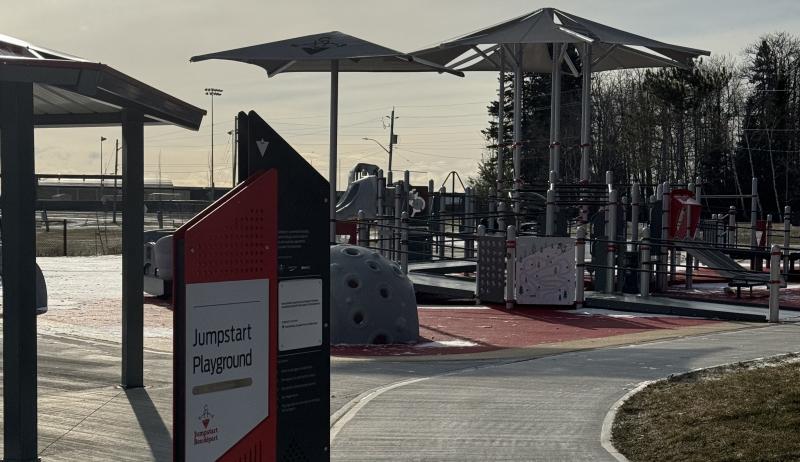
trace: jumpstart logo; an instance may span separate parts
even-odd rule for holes
[[[212,421],[215,416],[209,412],[208,405],[204,405],[203,411],[198,418],[198,420],[202,426],[201,431],[194,431],[194,444],[197,445],[211,443],[218,440],[218,427],[212,425]]]

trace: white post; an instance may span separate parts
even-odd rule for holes
[[[780,258],[782,253],[779,245],[773,245],[771,248],[771,264],[770,268],[769,295],[769,322],[774,323],[779,322],[779,291],[781,283],[779,264]]]
[[[617,208],[618,194],[617,190],[612,190],[609,195],[608,210],[609,210],[608,217],[609,215],[607,230],[607,253],[606,284],[605,288],[607,293],[613,293],[615,290],[614,280],[615,282],[615,271],[616,267],[615,262],[617,220]]]
[[[510,225],[507,227],[506,250],[506,283],[505,292],[506,308],[510,310],[515,306],[515,271],[516,249],[516,229],[514,225]]]
[[[785,206],[784,211],[784,235],[783,254],[783,272],[786,276],[788,281],[789,268],[790,262],[789,258],[790,252],[790,244],[791,222],[791,206]]]
[[[586,230],[584,226],[580,226],[577,230],[576,249],[576,280],[575,303],[575,308],[582,308],[584,303],[584,284],[585,262],[585,242]]]
[[[640,295],[643,297],[649,297],[650,292],[649,288],[652,268],[650,253],[649,236],[650,234],[649,227],[645,227],[642,232],[642,235],[640,247],[641,256],[640,267]]]

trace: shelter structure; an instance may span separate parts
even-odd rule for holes
[[[513,189],[514,211],[519,213],[519,197],[522,143],[520,118],[522,74],[526,72],[551,73],[552,79],[549,170],[554,182],[561,180],[560,163],[560,80],[564,67],[576,77],[582,73],[582,106],[580,182],[589,182],[589,158],[591,147],[591,109],[590,102],[591,72],[596,71],[652,67],[689,67],[694,57],[709,55],[708,51],[669,44],[610,27],[554,8],[542,8],[535,11],[465,35],[443,43],[439,46],[413,52],[416,56],[463,71],[500,71],[500,95],[504,94],[503,72],[514,72],[513,171]],[[503,161],[502,122],[498,126],[498,166]],[[496,188],[502,188],[503,170],[498,167]],[[570,55],[578,56],[579,61],[574,63]],[[502,103],[499,116],[503,120]]]
[[[3,372],[4,460],[37,461],[37,356],[35,300],[35,266],[36,244],[35,213],[36,187],[34,157],[34,128],[122,126],[122,198],[123,210],[122,241],[123,253],[122,282],[122,356],[121,385],[125,388],[143,387],[143,293],[142,289],[144,184],[144,126],[150,124],[173,125],[192,130],[198,130],[205,111],[160,91],[108,66],[43,48],[6,36],[0,36],[0,158],[2,164]]]
[[[330,234],[331,244],[336,244],[335,239],[337,155],[338,85],[338,72],[430,72],[449,73],[464,77],[462,73],[409,54],[404,53],[337,31],[294,38],[192,57],[191,61],[218,59],[237,61],[256,65],[265,69],[269,77],[288,72],[330,72],[331,77],[330,106],[330,149],[329,172],[330,194],[329,204]]]

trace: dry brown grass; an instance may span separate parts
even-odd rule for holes
[[[632,461],[800,461],[800,363],[794,362],[767,367],[740,367],[722,371],[702,372],[655,384],[635,395],[622,406],[614,423],[612,434],[615,447]]]

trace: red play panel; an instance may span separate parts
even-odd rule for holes
[[[419,312],[420,322],[420,342],[416,345],[332,346],[332,354],[343,356],[413,356],[473,353],[509,348],[521,348],[560,342],[607,337],[656,330],[665,330],[714,323],[718,321],[695,318],[667,317],[615,317],[603,315],[582,315],[577,312],[561,311],[546,309],[522,308],[512,312],[499,308],[478,309],[470,308],[445,308],[429,309],[421,308]]]

